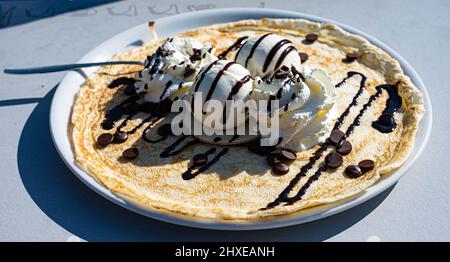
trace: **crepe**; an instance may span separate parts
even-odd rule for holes
[[[398,62],[385,52],[362,37],[345,31],[333,24],[322,24],[300,19],[261,19],[211,25],[178,35],[173,37],[191,37],[201,42],[216,47],[216,56],[225,50],[241,37],[260,35],[270,32],[287,37],[298,50],[309,55],[306,65],[324,70],[331,76],[334,85],[340,83],[350,71],[360,72],[368,78],[356,105],[351,108],[340,129],[345,132],[360,112],[363,106],[377,91],[375,87],[384,84],[396,85],[401,101],[401,107],[394,115],[397,125],[393,132],[382,133],[372,127],[372,122],[378,118],[385,108],[389,94],[384,91],[376,98],[368,109],[361,114],[359,125],[354,125],[354,131],[347,139],[353,146],[353,150],[343,158],[344,164],[336,169],[322,172],[317,176],[317,171],[323,164],[325,156],[334,149],[328,146],[307,173],[298,176],[300,170],[322,145],[318,145],[297,153],[297,160],[291,163],[289,173],[281,176],[273,174],[264,157],[252,153],[244,146],[229,146],[225,154],[215,163],[192,179],[183,179],[182,174],[190,167],[195,154],[216,148],[216,154],[222,151],[224,147],[198,143],[171,157],[161,158],[159,154],[181,137],[171,136],[158,143],[148,143],[142,139],[142,133],[149,123],[138,126],[147,116],[142,112],[128,121],[124,131],[139,127],[124,143],[110,145],[104,148],[96,146],[97,137],[106,132],[101,126],[107,112],[128,98],[123,93],[124,86],[112,89],[107,86],[115,79],[125,76],[131,77],[142,67],[135,65],[105,66],[89,77],[78,93],[73,106],[70,133],[76,164],[113,192],[131,199],[148,208],[183,215],[220,220],[252,220],[278,215],[290,214],[303,209],[340,200],[358,194],[372,185],[383,176],[399,168],[407,159],[413,148],[415,135],[424,112],[422,94],[403,72]],[[361,77],[356,75],[337,88],[337,107],[339,114],[343,114],[360,88]],[[142,61],[154,52],[165,40],[161,39],[148,42],[142,47],[115,55],[113,60],[129,60]],[[345,166],[354,165],[365,158],[375,161],[375,168],[358,178],[350,178],[344,173]],[[301,192],[301,197],[289,203],[284,201],[271,205],[290,184],[289,198]],[[139,148],[139,157],[131,161],[123,160],[122,151],[132,147]],[[156,131],[159,126],[170,121],[171,115],[156,122],[147,135],[149,139],[159,139]],[[305,36],[309,33],[319,34],[319,39],[312,44],[305,42]],[[348,53],[359,53],[359,59],[351,63],[343,61]],[[226,56],[232,60],[234,50]],[[112,133],[114,129],[106,131]]]

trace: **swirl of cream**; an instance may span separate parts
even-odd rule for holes
[[[270,75],[283,66],[293,67],[300,71],[301,60],[296,48],[295,48],[290,40],[279,35],[269,33],[259,36],[253,37],[243,44],[236,54],[234,60],[238,63],[247,68],[253,76],[259,76],[264,77]]]
[[[135,77],[137,81],[134,86],[137,93],[141,93],[146,92],[145,100],[152,102],[159,102],[167,98],[171,99],[180,98],[186,94],[199,71],[205,65],[218,59],[213,54],[214,50],[211,46],[206,46],[191,38],[169,38],[163,45],[159,47],[155,53],[147,58],[144,64],[144,69],[136,73]]]
[[[250,98],[256,100],[278,100],[279,104],[277,108],[271,108],[271,112],[278,112],[279,120],[279,129],[281,140],[280,146],[288,148],[297,151],[301,151],[309,148],[317,144],[325,141],[331,131],[333,123],[337,116],[337,111],[335,105],[335,89],[328,74],[324,71],[320,69],[310,69],[304,66],[302,74],[294,70],[291,71],[285,67],[276,72],[270,80],[264,80],[258,77],[254,80],[254,88]]]
[[[231,121],[228,117],[230,113],[226,107],[226,101],[230,100],[242,102],[247,98],[253,87],[253,80],[248,70],[236,62],[225,60],[216,60],[216,61],[203,68],[195,81],[191,90],[190,102],[194,105],[194,101],[200,94],[202,99],[199,104],[201,107],[194,110],[202,111],[204,110],[208,101],[215,100],[221,104],[222,108],[221,117],[220,121],[225,125],[230,126],[231,130],[243,124],[246,119],[241,118]],[[204,122],[204,119],[211,115],[211,112],[204,112],[201,114],[193,116],[197,121]],[[209,126],[205,126],[205,128],[218,129],[215,127]],[[221,130],[226,127],[220,127]]]

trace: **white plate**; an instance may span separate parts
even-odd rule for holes
[[[302,18],[319,22],[330,22],[338,25],[350,32],[361,35],[377,46],[383,49],[400,62],[404,71],[424,94],[426,112],[417,135],[414,149],[407,162],[398,170],[392,174],[384,176],[374,185],[362,193],[335,203],[315,207],[290,215],[277,217],[259,221],[243,222],[200,220],[163,213],[140,206],[120,196],[114,194],[95,180],[88,174],[75,165],[74,158],[68,136],[68,125],[74,96],[84,82],[84,78],[76,72],[68,72],[59,85],[53,97],[50,114],[50,127],[54,143],[60,155],[66,164],[79,179],[95,191],[109,200],[117,204],[142,215],[163,221],[188,226],[202,228],[228,230],[247,230],[275,228],[298,224],[323,218],[351,208],[368,200],[385,190],[395,183],[400,177],[406,173],[423,150],[430,136],[432,119],[432,111],[428,93],[421,79],[411,66],[399,55],[390,48],[367,34],[348,26],[326,19],[299,13],[272,9],[241,8],[237,9],[221,9],[196,12],[167,17],[156,20],[156,29],[159,37],[165,37],[214,23],[230,22],[245,19],[256,19],[265,17],[280,18]],[[146,41],[151,39],[147,24],[142,24],[119,34],[101,44],[89,52],[79,61],[80,63],[102,61],[108,60],[115,53],[129,49],[131,43],[141,40]],[[88,75],[94,72],[97,68],[82,69]]]

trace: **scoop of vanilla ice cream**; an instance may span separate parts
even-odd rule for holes
[[[191,38],[170,38],[151,56],[147,57],[144,66],[145,68],[137,73],[135,78],[137,79],[135,86],[137,93],[147,92],[145,99],[151,102],[159,102],[167,98],[171,99],[185,95],[201,68],[206,64],[208,64],[217,59],[213,54],[214,49],[210,46],[206,46]]]
[[[266,34],[261,36],[257,36],[249,39],[246,43],[242,45],[240,49],[236,52],[234,60],[248,69],[253,76],[266,76],[271,74],[282,66],[286,66],[289,68],[294,67],[298,70],[300,70],[301,60],[297,50],[287,38],[274,34]]]
[[[255,79],[255,85],[254,90],[250,96],[250,99],[261,100],[269,100],[271,96],[276,98],[279,102],[278,108],[271,109],[278,112],[279,122],[279,131],[282,141],[279,145],[296,151],[301,151],[325,141],[332,129],[334,121],[338,115],[335,103],[335,90],[330,78],[325,71],[318,69],[307,69],[302,72],[310,72],[305,77],[304,81],[298,76],[290,76],[283,79],[275,79],[269,82],[259,79]]]
[[[214,112],[205,112],[207,108],[207,102],[214,100],[219,102],[223,109],[227,112],[226,105],[226,100],[242,101],[243,103],[252,90],[253,80],[248,70],[244,67],[232,61],[224,60],[218,60],[204,67],[199,74],[191,89],[191,102],[194,105],[197,112],[204,112],[199,114],[194,114],[194,119],[203,123],[204,119]],[[220,123],[226,123],[227,127],[235,128],[235,127],[244,123],[245,119],[238,119],[230,123],[228,117],[223,118],[225,112],[221,111],[220,113]],[[217,129],[215,126],[207,126],[208,128]],[[194,103],[194,99],[199,102]]]

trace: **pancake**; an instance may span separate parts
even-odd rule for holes
[[[336,105],[339,116],[334,126],[348,135],[346,139],[352,144],[352,151],[343,157],[343,164],[334,169],[325,168],[325,157],[336,148],[328,143],[320,143],[306,150],[297,152],[296,160],[289,164],[289,173],[282,175],[275,175],[265,157],[251,152],[246,145],[225,146],[203,143],[194,137],[182,136],[158,136],[158,129],[171,121],[173,115],[169,114],[153,119],[143,111],[130,115],[120,115],[105,129],[105,119],[130,99],[143,99],[127,96],[127,77],[131,78],[143,67],[136,65],[124,65],[104,66],[89,77],[79,91],[74,102],[70,126],[70,133],[76,164],[114,193],[135,201],[150,209],[201,218],[210,218],[220,220],[250,220],[294,213],[303,209],[344,199],[362,192],[379,180],[381,176],[390,174],[404,163],[413,149],[415,135],[424,112],[422,95],[402,70],[398,62],[385,52],[360,36],[349,33],[334,24],[322,24],[300,19],[261,19],[211,25],[178,35],[173,37],[190,37],[216,48],[215,55],[230,59],[234,57],[237,48],[232,48],[240,38],[262,35],[271,32],[288,38],[298,51],[308,54],[308,58],[303,64],[327,71],[336,87]],[[127,60],[142,61],[155,52],[166,39],[159,39],[147,43],[142,47],[115,55],[113,60]],[[117,128],[128,133],[126,141],[102,147],[97,144],[98,137],[105,133],[114,134]],[[365,158],[374,161],[374,168],[357,177],[352,177],[344,170],[350,165],[356,165]],[[206,153],[209,163],[197,172],[192,168],[194,155]],[[396,125],[386,129],[375,124],[382,114],[391,114]],[[137,158],[131,151],[124,159],[123,151],[131,148],[139,149]],[[308,41],[304,37],[311,33],[319,35],[317,41]],[[346,56],[357,53],[357,59]]]

